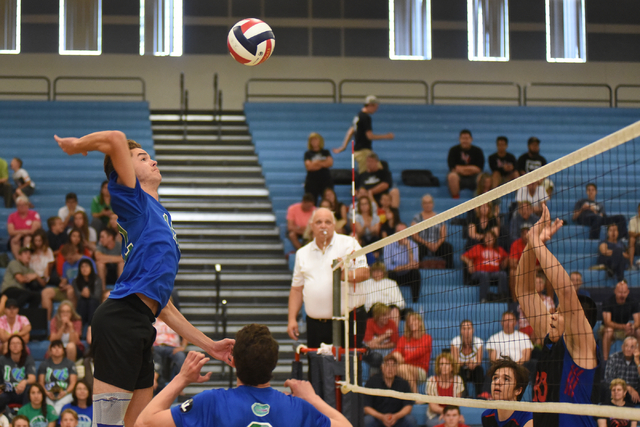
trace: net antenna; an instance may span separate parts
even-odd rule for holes
[[[580,194],[584,194],[584,187],[590,180],[564,183],[559,181],[568,177],[570,173],[567,169],[605,153],[604,158],[611,162],[611,157],[616,155],[615,148],[628,149],[622,145],[640,137],[640,120],[548,164],[452,208],[416,224],[391,236],[371,244],[345,257],[343,265],[348,266],[358,257],[380,250],[393,243],[404,239],[408,239],[420,232],[454,219],[458,218],[472,210],[493,201],[513,201],[516,191],[531,184],[551,178],[555,179],[555,192],[549,203],[559,206],[562,200],[558,194],[568,198]],[[445,405],[493,409],[507,409],[525,411],[597,416],[640,420],[640,410],[632,408],[566,403],[540,403],[473,399],[453,397],[432,396],[420,393],[401,393],[393,391],[367,388],[353,382],[352,378],[358,378],[358,361],[349,352],[348,346],[345,353],[345,380],[340,382],[343,393],[353,392],[376,396],[385,396],[408,400]],[[628,185],[635,198],[632,211],[637,208],[638,193],[633,184],[629,185],[629,180],[638,180],[634,170],[640,161],[640,148],[636,154],[633,141],[629,146],[630,153],[619,154],[627,166],[632,165],[634,172],[627,175],[616,165],[588,169],[592,180],[608,178],[617,185]],[[340,295],[344,302],[343,307],[348,307],[350,295],[343,285]],[[551,212],[554,218],[559,214],[566,215],[569,209],[563,209],[562,212]],[[569,273],[570,268],[560,260]],[[349,325],[345,325],[345,330],[348,334]],[[454,270],[440,270],[445,273]],[[338,298],[338,294],[334,292],[334,298]]]

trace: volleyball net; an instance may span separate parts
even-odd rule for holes
[[[606,307],[618,282],[625,281],[633,292],[640,287],[640,271],[636,270],[632,253],[638,256],[637,243],[628,233],[640,211],[640,121],[437,215],[438,205],[428,193],[423,198],[423,210],[406,229],[395,223],[395,233],[347,256],[345,266],[357,257],[367,255],[372,278],[357,285],[355,296],[366,301],[365,307],[370,313],[366,328],[354,331],[369,349],[362,364],[346,351],[346,378],[362,378],[356,382],[346,380],[341,387],[345,391],[444,405],[640,419],[640,409],[609,407],[609,381],[602,366],[602,306]],[[545,337],[561,331],[555,310],[571,321],[562,340],[579,345],[573,350],[575,364],[589,372],[594,366],[591,404],[550,403],[552,390],[559,389],[562,374],[535,377],[539,362],[550,359],[544,355]],[[492,395],[491,359],[499,360],[506,356],[530,371],[519,401],[502,401],[514,396]],[[410,384],[406,394],[375,386],[390,367]],[[581,295],[590,295],[598,315],[589,323],[592,311],[580,308]],[[344,308],[354,296],[354,290],[344,285],[340,297]],[[344,321],[347,333],[357,327],[354,320]],[[537,224],[547,207],[550,218]],[[607,351],[620,351],[619,341]]]

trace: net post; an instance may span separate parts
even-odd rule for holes
[[[341,309],[340,311],[341,303],[340,299],[341,293],[341,280],[342,270],[336,267],[339,261],[334,259],[332,266],[334,268],[333,273],[333,315],[334,319],[342,316]],[[333,320],[332,325],[333,329],[332,330],[333,343],[334,347],[339,347],[341,344],[341,325],[339,320]]]

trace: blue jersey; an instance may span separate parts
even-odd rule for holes
[[[302,399],[284,394],[270,387],[262,388],[247,386],[241,386],[230,390],[218,389],[205,391],[180,405],[171,408],[172,417],[177,427],[286,427],[290,426],[303,427],[330,427],[331,423],[330,419],[321,413],[310,404]]]
[[[60,411],[60,415],[65,409],[71,409],[75,411],[78,415],[78,422],[77,427],[92,427],[93,410],[93,406],[89,406],[86,408],[82,408],[75,406],[71,403],[70,403],[63,406]]]
[[[123,238],[122,247],[122,256],[125,262],[123,271],[110,295],[111,299],[120,299],[132,294],[140,293],[159,303],[158,315],[168,302],[173,289],[180,256],[180,250],[176,235],[172,226],[170,214],[161,204],[142,189],[137,178],[135,189],[117,183],[117,172],[112,172],[108,186],[111,197],[111,205],[114,213],[118,214],[118,227]]]
[[[498,411],[495,409],[490,409],[483,412],[482,417],[482,427],[521,427],[525,425],[528,421],[532,420],[533,416],[531,412],[514,411],[510,417],[503,421],[498,420]]]

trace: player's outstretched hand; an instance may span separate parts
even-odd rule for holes
[[[310,382],[302,380],[289,379],[285,381],[284,386],[291,389],[293,395],[302,399],[308,402],[317,396]]]
[[[80,151],[77,147],[77,142],[80,138],[71,137],[61,138],[54,134],[54,138],[57,142],[59,146],[65,153],[69,155],[80,154],[87,155],[87,151]]]
[[[549,212],[547,207],[545,203],[542,203],[542,211],[541,215],[539,219],[529,231],[528,233],[528,237],[531,242],[535,244],[539,243],[540,236],[542,232],[549,222]]]
[[[186,385],[194,383],[202,383],[207,381],[210,379],[212,372],[202,375],[200,373],[203,367],[210,359],[203,354],[195,351],[190,351],[187,355],[185,360],[179,373],[180,376]]]
[[[212,346],[208,353],[216,359],[220,360],[226,363],[230,366],[235,367],[232,353],[235,343],[235,339],[224,339],[219,341],[215,341]]]

